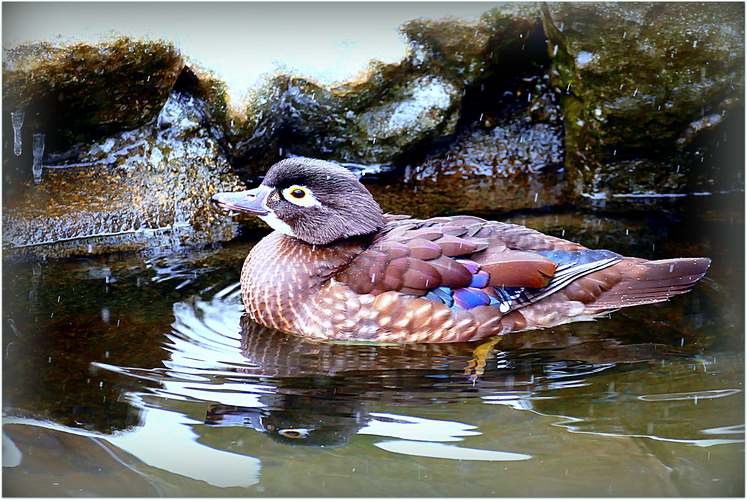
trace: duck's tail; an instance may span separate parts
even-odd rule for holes
[[[610,288],[604,291],[592,302],[586,304],[585,310],[591,313],[626,307],[660,302],[668,299],[673,296],[689,291],[696,282],[704,276],[711,262],[709,258],[680,258],[651,261],[634,258],[626,258],[613,267],[619,270],[621,279]],[[595,276],[590,274],[587,279]]]

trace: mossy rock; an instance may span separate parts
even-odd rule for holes
[[[232,163],[243,180],[249,180],[261,175],[270,165],[288,154],[326,158],[331,160],[367,164],[393,164],[410,150],[453,138],[461,112],[461,103],[467,89],[493,73],[498,62],[510,63],[516,59],[531,57],[529,51],[521,52],[530,36],[540,28],[538,3],[528,7],[506,6],[492,9],[475,21],[452,19],[415,19],[399,27],[409,44],[408,54],[401,62],[390,64],[372,61],[367,71],[350,81],[328,86],[285,73],[273,75],[254,94],[244,113],[246,120],[235,128],[234,143],[231,149]]]
[[[744,5],[737,3],[703,4],[687,3],[553,3],[543,5],[543,22],[549,42],[548,49],[555,65],[554,80],[560,94],[564,117],[568,174],[577,194],[598,200],[643,193],[676,193],[715,188],[739,188],[744,185],[729,171],[722,171],[716,166],[703,176],[698,169],[703,155],[715,155],[717,146],[733,121],[743,119],[744,65]],[[714,131],[708,142],[699,139]]]
[[[181,247],[203,245],[236,237],[238,225],[231,217],[213,207],[209,199],[215,192],[241,190],[243,186],[220,153],[218,144],[208,133],[195,109],[193,97],[173,96],[162,109],[156,122],[132,131],[119,132],[108,138],[87,144],[81,151],[82,163],[44,168],[41,183],[26,181],[3,199],[3,259],[22,257],[51,258],[112,252],[164,248],[172,251]]]
[[[32,150],[32,136],[43,135],[44,149],[43,161],[49,164],[75,157],[83,143],[102,138],[124,130],[131,130],[152,122],[158,116],[184,66],[184,62],[179,52],[170,44],[159,41],[138,40],[122,37],[110,42],[59,46],[46,42],[23,45],[8,49],[3,64],[3,94],[4,136],[14,137],[11,114],[21,111],[23,115],[20,131],[21,148],[14,153],[14,141],[6,141],[4,147],[4,175],[8,186],[31,178]]]
[[[25,126],[32,130],[41,130],[56,127],[61,138],[74,142],[101,137],[117,131],[136,128],[154,119],[167,99],[184,65],[181,55],[171,44],[158,41],[136,40],[124,37],[109,43],[93,45],[86,44],[58,47],[46,42],[21,46],[7,50],[7,58],[3,65],[3,112],[25,110]]]

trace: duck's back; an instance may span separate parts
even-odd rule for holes
[[[623,257],[607,250],[594,250],[517,225],[484,220],[476,217],[461,216],[423,220],[390,218],[383,230],[373,237],[317,247],[275,232],[260,242],[249,254],[242,273],[243,300],[251,317],[264,325],[323,340],[362,340],[386,342],[456,342],[587,319],[620,307],[663,301],[673,295],[687,291],[708,267],[709,259],[675,259],[655,261]]]

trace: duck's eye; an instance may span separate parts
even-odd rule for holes
[[[315,197],[311,189],[297,185],[293,185],[282,190],[283,197],[289,202],[299,206],[305,207],[320,206],[321,204]]]
[[[309,433],[309,429],[281,429],[277,431],[282,435],[288,438],[294,439],[303,438],[307,437]]]

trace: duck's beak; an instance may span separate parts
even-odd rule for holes
[[[212,196],[212,200],[219,208],[252,213],[261,216],[268,215],[269,211],[265,203],[265,201],[273,189],[262,184],[258,187],[251,190],[236,192],[230,192],[218,193]]]

